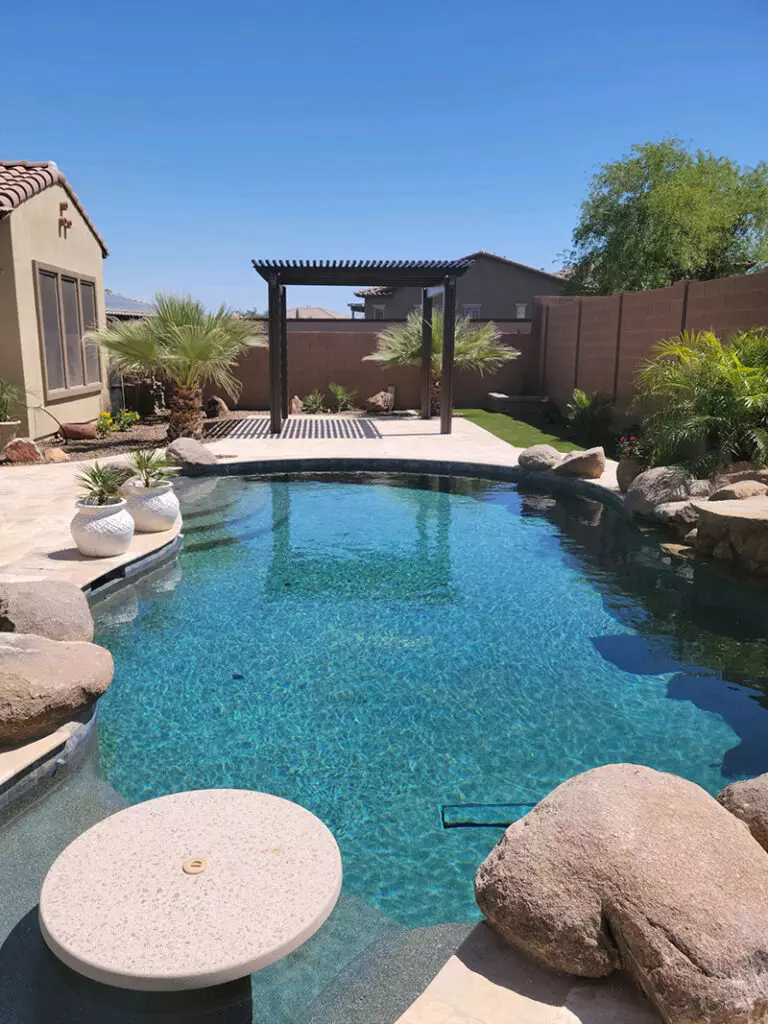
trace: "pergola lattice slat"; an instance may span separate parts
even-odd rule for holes
[[[422,307],[425,313],[423,330],[421,379],[422,385],[422,418],[430,418],[432,303],[429,290],[442,285],[444,293],[443,355],[441,377],[441,433],[451,433],[452,385],[455,320],[456,278],[464,273],[474,261],[470,258],[455,260],[252,260],[253,269],[268,283],[269,296],[270,396],[271,433],[279,434],[288,411],[286,296],[286,285],[311,285],[361,287],[417,287],[422,289]]]

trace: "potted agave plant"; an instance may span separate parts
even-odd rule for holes
[[[648,469],[651,462],[654,450],[654,441],[643,433],[642,428],[629,431],[620,437],[617,447],[617,452],[619,459],[617,469],[617,482],[621,493],[625,493],[634,479],[641,473]]]
[[[20,420],[13,417],[13,412],[16,407],[23,404],[24,393],[12,383],[0,377],[0,451],[15,437],[20,425]]]
[[[75,503],[77,512],[70,526],[72,536],[81,554],[91,557],[108,557],[124,553],[128,548],[134,533],[134,522],[126,508],[126,500],[119,496],[119,489],[131,473],[127,467],[111,465],[100,465],[97,461],[93,466],[79,474],[76,479],[84,493]]]
[[[127,500],[127,510],[132,517],[137,531],[147,533],[161,532],[171,528],[179,517],[180,508],[178,499],[174,492],[169,478],[174,471],[173,465],[163,456],[150,449],[135,451],[128,464],[131,477],[122,485],[120,493]]]

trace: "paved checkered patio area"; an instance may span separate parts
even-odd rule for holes
[[[330,416],[294,416],[284,420],[281,432],[277,437],[281,439],[313,439],[317,440],[382,438],[375,421],[358,417]],[[268,415],[257,415],[248,417],[225,420],[206,425],[205,440],[210,441],[228,438],[233,439],[251,439],[270,438],[270,421]]]

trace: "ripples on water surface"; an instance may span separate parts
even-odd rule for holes
[[[346,889],[405,925],[473,919],[472,875],[501,830],[441,828],[441,804],[535,802],[569,775],[603,763],[629,760],[684,775],[715,793],[731,779],[768,770],[767,647],[762,637],[768,609],[764,584],[732,578],[719,568],[665,562],[653,536],[643,535],[615,512],[582,498],[550,496],[510,484],[432,478],[330,477],[265,480],[218,478],[184,482],[185,546],[180,559],[97,606],[97,640],[114,652],[117,677],[99,706],[102,768],[110,783],[132,802],[187,788],[228,786],[261,789],[302,803],[329,824],[342,847]]]

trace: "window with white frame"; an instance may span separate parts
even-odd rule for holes
[[[94,345],[85,343],[84,334],[97,326],[96,297],[96,280],[35,262],[35,271],[39,324],[46,396],[55,397],[99,389],[102,379],[101,361],[98,348]]]
[[[373,320],[385,320],[385,306],[381,305],[373,305]]]
[[[515,303],[515,315],[517,319],[526,319],[528,315],[528,303]]]
[[[481,310],[481,303],[470,303],[468,304],[463,304],[463,315],[469,319],[479,319]]]

